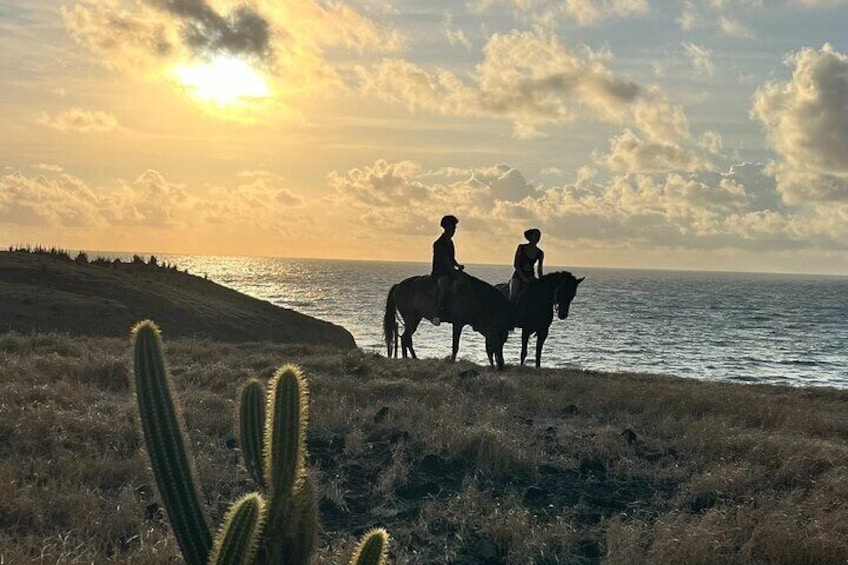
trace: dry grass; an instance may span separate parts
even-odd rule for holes
[[[311,386],[310,460],[317,479],[325,533],[318,558],[336,563],[351,548],[354,537],[373,525],[385,525],[396,538],[392,556],[396,563],[836,563],[848,556],[848,392],[734,385],[639,375],[511,368],[499,375],[466,363],[390,360],[358,351],[345,352],[314,346],[167,340],[166,354],[183,407],[210,524],[219,521],[229,502],[251,487],[239,457],[232,416],[240,386],[250,377],[268,378],[277,366],[291,361],[305,367]],[[128,382],[129,340],[0,334],[0,563],[179,563],[179,553],[153,492]],[[626,442],[625,429],[636,433],[636,442]]]

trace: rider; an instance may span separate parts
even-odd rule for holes
[[[523,233],[528,243],[518,245],[515,254],[513,263],[515,270],[510,281],[509,290],[509,301],[514,304],[521,292],[529,286],[536,278],[534,271],[534,266],[537,262],[538,278],[543,277],[543,266],[544,254],[543,250],[537,247],[541,237],[541,231],[536,228],[530,228]]]
[[[452,238],[456,231],[458,220],[454,215],[444,215],[439,222],[444,231],[433,244],[433,255],[431,277],[437,284],[437,315],[432,319],[432,323],[438,326],[445,314],[445,309],[450,287],[458,274],[464,269],[464,265],[458,263],[455,258],[455,250]]]

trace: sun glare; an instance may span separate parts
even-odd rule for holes
[[[261,99],[269,96],[271,92],[263,76],[248,63],[241,59],[229,56],[217,56],[208,62],[200,64],[179,66],[174,69],[174,75],[191,93],[197,99],[206,102],[210,102],[221,107],[231,106],[241,104],[252,99]]]

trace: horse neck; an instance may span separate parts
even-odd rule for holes
[[[530,287],[529,291],[536,295],[536,300],[543,299],[549,302],[553,303],[556,289],[559,284],[559,282],[557,278],[553,276],[546,276],[538,280],[535,284]]]

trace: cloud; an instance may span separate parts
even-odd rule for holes
[[[706,158],[690,151],[674,143],[652,142],[641,139],[629,129],[625,129],[621,134],[611,139],[609,153],[595,156],[595,162],[604,166],[613,172],[636,173],[656,173],[676,171],[695,171],[708,168],[710,164]]]
[[[84,133],[109,132],[120,128],[117,118],[110,113],[94,110],[85,110],[74,107],[53,116],[43,113],[38,120],[38,124],[65,132],[79,132]]]
[[[711,50],[705,48],[692,43],[684,42],[682,45],[694,69],[710,77],[714,76],[715,66],[712,60],[712,54]]]
[[[794,68],[791,79],[784,82],[772,82],[759,87],[754,96],[750,115],[762,123],[769,143],[780,157],[772,169],[781,194],[788,203],[832,201],[848,202],[848,106],[845,101],[848,90],[848,54],[838,52],[828,43],[820,49],[805,48],[788,57],[785,63]]]
[[[471,42],[465,34],[463,30],[459,29],[454,29],[453,24],[453,18],[451,14],[447,14],[443,20],[443,24],[446,37],[451,45],[461,45],[467,49],[471,49]]]
[[[239,177],[247,180],[228,188],[220,185],[191,187],[170,181],[159,171],[149,169],[133,180],[116,179],[103,186],[92,186],[77,177],[52,167],[42,168],[43,174],[29,176],[16,172],[0,176],[0,224],[55,228],[106,229],[203,230],[215,225],[244,230],[244,226],[284,226],[289,211],[304,204],[303,197],[283,186],[280,177],[268,171],[255,171]]]
[[[716,27],[728,36],[742,38],[751,38],[755,36],[754,32],[735,16],[735,12],[744,11],[749,14],[752,9],[759,9],[763,7],[763,0],[701,0],[697,1],[687,0],[683,5],[681,13],[676,20],[682,30],[689,31],[701,27]]]
[[[212,56],[239,57],[258,70],[267,79],[280,87],[270,89],[280,104],[263,104],[272,110],[286,107],[286,99],[338,94],[344,86],[337,64],[331,61],[326,51],[344,49],[358,52],[395,53],[403,47],[404,39],[398,32],[379,25],[342,2],[320,3],[309,0],[294,0],[284,3],[240,4],[228,11],[218,8],[219,4],[204,0],[141,0],[127,5],[110,0],[80,0],[60,7],[63,22],[70,35],[95,55],[98,62],[129,77],[160,82],[174,82],[174,68],[208,63]]]
[[[357,215],[360,223],[352,228],[360,238],[373,231],[394,233],[400,238],[430,236],[439,217],[449,211],[460,218],[465,244],[483,249],[512,242],[529,224],[541,227],[549,244],[569,247],[579,241],[586,245],[651,248],[771,250],[810,248],[845,249],[848,222],[838,223],[848,216],[848,206],[798,211],[783,208],[776,197],[775,182],[762,164],[741,163],[724,173],[705,171],[693,173],[617,174],[600,181],[598,171],[584,167],[574,182],[555,186],[532,186],[520,171],[506,164],[470,169],[441,169],[429,171],[411,161],[392,163],[380,160],[371,165],[331,174],[330,182],[347,213]]]
[[[503,4],[511,5],[518,11],[530,15],[531,20],[540,24],[551,25],[560,20],[564,19],[582,26],[595,25],[605,20],[642,16],[650,12],[649,0],[497,0],[478,0],[475,7],[481,11]]]
[[[267,55],[270,48],[271,29],[268,21],[249,6],[239,6],[228,14],[221,14],[203,0],[145,0],[149,5],[172,15],[178,19],[185,44],[194,50],[200,50],[204,52],[224,52],[235,55],[249,54],[263,57]]]
[[[643,87],[628,79],[614,75],[605,64],[610,55],[585,49],[581,54],[576,54],[560,43],[557,37],[543,33],[514,32],[504,35],[494,34],[483,49],[483,57],[469,81],[445,69],[427,70],[407,61],[387,59],[375,67],[357,67],[363,91],[389,101],[406,105],[412,111],[421,110],[437,114],[468,117],[494,117],[511,120],[515,137],[538,136],[542,127],[567,123],[583,116],[617,124],[631,124],[652,140],[667,141],[688,136],[688,122],[681,107],[672,105],[659,87]]]
[[[562,11],[582,25],[592,25],[609,18],[621,18],[645,15],[649,10],[648,0],[566,0],[562,5]]]

